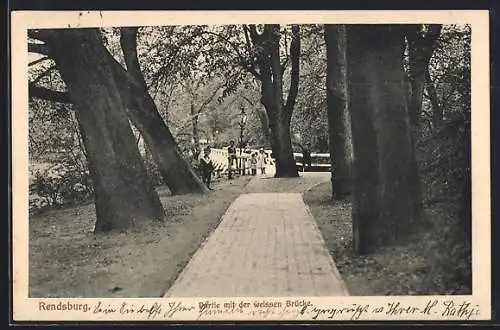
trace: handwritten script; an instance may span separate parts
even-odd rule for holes
[[[98,317],[114,319],[118,318],[146,320],[166,320],[170,319],[183,320],[247,319],[301,320],[357,320],[384,319],[388,320],[409,319],[445,319],[468,320],[480,317],[480,306],[464,299],[455,300],[451,299],[430,299],[422,304],[411,304],[395,301],[375,304],[371,303],[361,303],[329,304],[326,299],[317,304],[305,299],[249,299],[222,299],[198,301],[191,299],[187,302],[183,300],[160,300],[149,303],[131,302],[135,300],[111,303],[101,300],[91,304],[85,303],[74,303],[69,300],[52,303],[41,300],[38,304],[38,310],[42,312],[76,312]]]

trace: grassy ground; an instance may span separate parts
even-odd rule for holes
[[[203,241],[217,226],[221,217],[231,203],[242,191],[251,177],[244,177],[228,181],[220,181],[214,185],[215,191],[203,196],[197,195],[170,196],[166,187],[158,190],[161,200],[165,207],[168,220],[163,224],[149,224],[138,230],[124,234],[93,235],[92,231],[95,220],[95,209],[93,203],[60,210],[52,210],[30,217],[30,250],[29,291],[30,297],[158,297],[163,295]]]
[[[331,183],[323,183],[316,186],[304,194],[304,201],[308,204],[321,232],[327,246],[346,284],[351,295],[409,295],[444,294],[470,294],[470,288],[456,277],[457,266],[452,258],[446,258],[450,251],[443,251],[441,242],[446,239],[443,235],[443,228],[431,227],[417,235],[403,246],[394,246],[381,249],[376,253],[365,256],[356,256],[352,249],[352,229],[351,206],[350,201],[331,201]],[[456,216],[456,203],[436,203],[426,206],[425,213],[432,223],[441,224],[445,223],[447,218]]]

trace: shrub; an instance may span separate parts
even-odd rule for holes
[[[72,204],[86,200],[93,196],[93,188],[88,169],[83,169],[73,162],[67,161],[58,163],[43,171],[38,170],[34,173],[34,177],[30,186],[30,212],[35,212],[48,207],[55,207],[63,205]]]

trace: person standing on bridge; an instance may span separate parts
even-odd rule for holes
[[[254,176],[257,174],[257,155],[256,153],[252,153],[250,160],[251,164],[250,169],[251,167],[251,175]]]
[[[231,140],[228,149],[228,179],[232,179],[232,175],[236,161],[237,156],[236,155],[236,149],[234,145],[234,140]]]
[[[261,148],[257,157],[257,167],[260,168],[261,172],[261,174],[265,174],[266,172],[267,156],[263,149]]]

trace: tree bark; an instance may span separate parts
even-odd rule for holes
[[[290,90],[285,104],[283,101],[283,90],[282,69],[280,59],[280,45],[279,47],[280,36],[279,25],[265,25],[263,34],[259,35],[253,25],[250,30],[250,36],[254,44],[259,50],[257,54],[257,64],[260,70],[259,77],[261,84],[261,102],[265,108],[269,120],[270,138],[270,143],[275,159],[275,177],[298,177],[298,173],[293,153],[290,131],[290,122],[298,91],[299,71],[300,65],[299,61],[300,53],[300,39],[299,28],[296,24],[292,28],[292,32],[293,36],[290,45],[290,55],[292,64]]]
[[[331,164],[331,168],[332,198],[341,198],[349,194],[352,190],[352,142],[350,128],[350,120],[348,110],[346,61],[346,38],[345,25],[325,25],[325,29],[324,36],[326,44],[327,54],[327,75],[326,79],[328,114],[329,140],[329,145]]]
[[[145,166],[138,150],[126,113],[122,110],[124,106],[119,92],[116,87],[106,56],[106,51],[99,37],[99,31],[95,29],[69,29],[67,30],[47,30],[43,32],[59,71],[68,88],[71,99],[75,104],[76,114],[87,153],[90,172],[94,181],[95,193],[96,217],[95,232],[104,232],[114,230],[124,230],[131,227],[136,223],[149,219],[164,220],[163,208],[156,192],[148,179]]]
[[[121,43],[125,58],[128,72],[107,52],[107,56],[113,69],[113,74],[118,85],[120,94],[126,100],[126,110],[134,124],[140,131],[151,151],[156,163],[165,182],[172,194],[203,193],[209,191],[184,157],[169,129],[161,117],[155,104],[148,91],[137,60],[136,39],[136,28],[129,29],[122,33]]]
[[[409,66],[408,75],[408,79],[410,84],[409,107],[411,135],[412,151],[414,153],[419,124],[419,120],[422,110],[422,102],[426,79],[426,73],[428,73],[428,66],[434,50],[435,44],[441,32],[442,25],[436,24],[426,25],[427,31],[423,33],[421,25],[410,25],[405,27],[405,34],[408,45],[408,62]],[[409,186],[415,200],[421,200],[422,196],[419,170],[415,156],[412,156],[410,165],[414,174],[410,179]],[[422,204],[418,204],[413,210],[415,218],[421,218],[423,213]]]
[[[403,240],[411,234],[414,227],[421,219],[415,216],[415,209],[421,207],[421,200],[416,200],[411,191],[411,178],[416,175],[415,170],[411,163],[415,162],[406,95],[401,50],[404,39],[403,30],[399,26],[378,25],[348,25],[347,30],[347,59],[349,90],[349,107],[351,114],[354,157],[354,192],[353,214],[354,248],[359,254],[373,253],[380,246]]]

